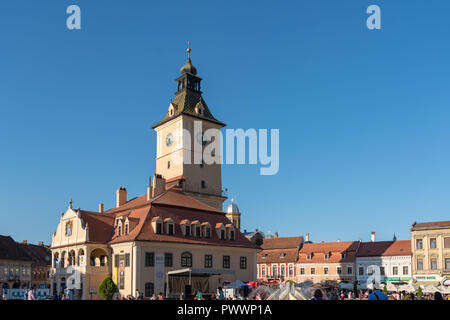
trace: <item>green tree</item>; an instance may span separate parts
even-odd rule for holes
[[[417,293],[417,297],[421,298],[423,295],[422,288],[419,286]]]
[[[116,285],[110,276],[107,276],[98,287],[98,292],[100,296],[106,300],[112,300],[113,297],[117,290],[117,286]]]
[[[359,293],[358,290],[356,282],[355,282],[353,287],[353,291],[355,295],[355,297],[357,297]]]
[[[387,286],[385,285],[384,284],[383,293],[388,294]]]

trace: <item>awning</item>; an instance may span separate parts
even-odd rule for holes
[[[175,270],[167,272],[168,277],[169,276],[192,276],[190,277],[199,276],[209,276],[214,275],[231,274],[235,274],[235,270],[219,269],[194,268],[185,268],[183,269]]]

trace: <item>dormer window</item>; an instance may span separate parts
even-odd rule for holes
[[[174,235],[174,222],[172,218],[166,218],[164,221],[165,230],[164,230],[166,234],[170,235]]]
[[[191,230],[190,221],[185,219],[186,220],[182,220],[180,224],[181,225],[181,229],[183,233],[184,236],[186,237],[191,235]]]
[[[219,239],[224,240],[226,239],[226,231],[225,227],[223,223],[217,223],[216,226],[216,232]]]
[[[283,253],[280,254],[280,258],[283,259],[284,259],[286,255],[287,254],[283,252]]]
[[[120,219],[118,222],[118,236],[121,236],[122,234],[122,222]]]
[[[195,233],[196,237],[201,237],[201,227],[198,225],[196,225],[195,228]]]
[[[330,253],[325,253],[324,255],[324,259],[327,260],[330,258]]]
[[[234,228],[232,224],[228,224],[226,225],[227,231],[227,235],[228,239],[233,240],[235,240],[235,232]]]
[[[341,258],[344,259],[345,259],[347,255],[346,254],[344,251],[342,254],[341,252]]]
[[[163,220],[158,216],[159,217],[154,217],[152,220],[152,226],[155,233],[156,234],[163,234]]]
[[[158,234],[162,234],[162,223],[158,222],[156,224],[156,233]]]
[[[125,234],[129,234],[129,223],[125,223]]]
[[[203,236],[206,238],[210,238],[211,236],[211,227],[209,223],[207,222],[203,222],[205,223],[202,223],[203,232]]]
[[[312,254],[307,254],[307,258],[306,256],[307,260],[311,260],[312,258]]]

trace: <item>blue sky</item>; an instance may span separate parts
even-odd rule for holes
[[[228,124],[228,128],[280,128],[280,172],[274,176],[259,176],[259,166],[223,166],[223,183],[242,211],[243,229],[251,230],[257,228],[287,237],[310,232],[312,241],[323,241],[369,239],[371,231],[377,231],[377,239],[409,238],[409,228],[414,221],[450,220],[449,82],[450,52],[448,15],[450,3],[441,0],[401,1],[362,0],[346,1],[325,0],[317,1],[84,1],[18,1],[1,1],[0,8],[0,233],[13,236],[17,240],[50,242],[61,213],[67,209],[69,199],[73,198],[74,206],[96,211],[100,202],[113,207],[116,187],[125,184],[131,196],[142,195],[155,168],[156,135],[149,127],[162,118],[176,89],[174,81],[186,59],[186,40],[192,42],[192,60],[203,80],[204,97],[216,118]],[[80,5],[82,12],[82,31],[69,31],[66,27],[66,8],[71,4]],[[371,31],[366,28],[366,8],[371,4],[380,5],[382,12],[382,30]]]

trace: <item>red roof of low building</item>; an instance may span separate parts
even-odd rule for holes
[[[261,247],[263,250],[276,249],[298,249],[303,241],[303,237],[302,236],[298,236],[296,237],[287,237],[269,238],[265,238]]]
[[[412,255],[411,246],[411,240],[398,240],[396,241],[384,241],[366,242],[362,242],[357,253],[357,257],[366,257],[389,256],[408,256]]]
[[[346,242],[333,242],[311,243],[305,243],[300,250],[298,256],[297,262],[302,263],[330,263],[351,262],[355,261],[356,252],[359,246],[359,242],[353,241],[348,241]],[[325,254],[328,254],[328,258],[326,258]]]

